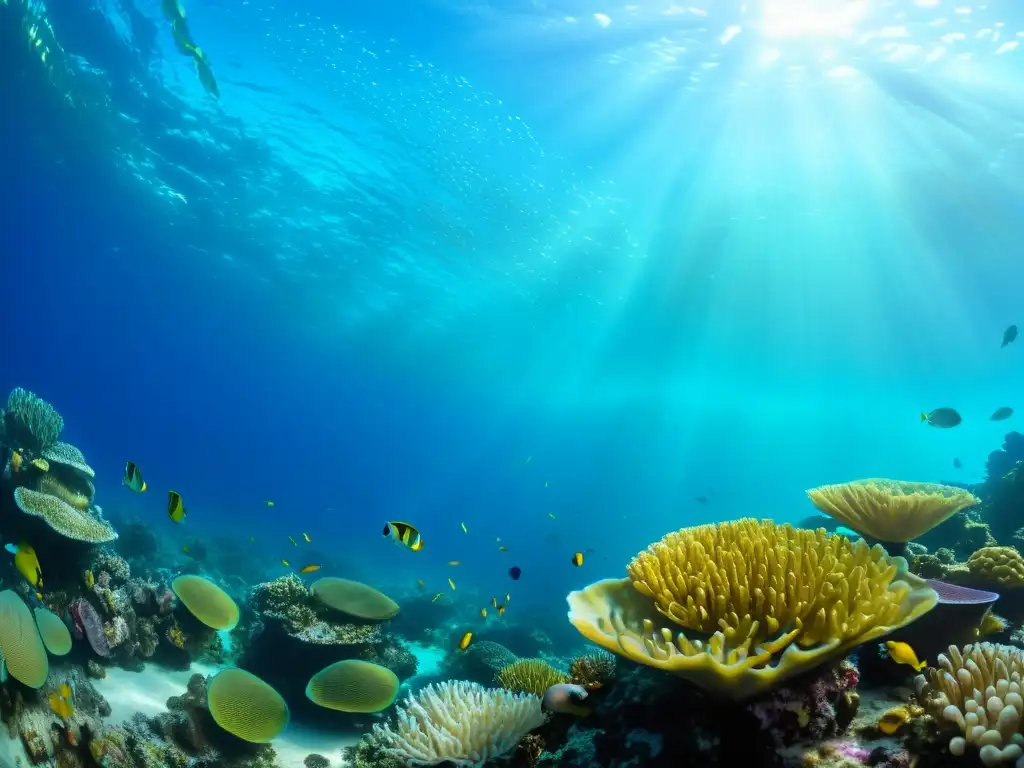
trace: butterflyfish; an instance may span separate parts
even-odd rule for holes
[[[450,578],[448,578],[448,582],[450,586],[450,588],[454,591],[456,588],[454,581]]]
[[[29,584],[38,589],[43,588],[43,579],[40,565],[34,549],[25,542],[16,545],[9,543],[4,548],[14,556],[14,564],[16,569],[26,580]]]
[[[36,458],[31,461],[32,466],[39,470],[43,472],[48,472],[50,468],[50,464],[46,459],[42,458]]]
[[[915,652],[909,644],[903,642],[893,641],[886,641],[886,645],[890,657],[897,663],[907,665],[919,673],[926,665],[925,661],[919,661]]]
[[[461,522],[461,529],[462,529],[464,533],[468,533],[468,530],[466,524],[463,522]]]
[[[582,552],[575,552],[572,557],[571,562],[575,567],[579,567],[583,565],[584,561],[584,556]]]
[[[506,603],[510,601],[511,597],[511,593],[509,592],[507,592],[505,597],[505,601]]]
[[[481,608],[480,614],[482,618],[486,618],[487,616],[487,611],[486,607],[482,607],[484,608]]]
[[[299,571],[300,574],[306,574],[315,572],[321,569],[321,565],[310,564],[301,568]]]
[[[497,609],[498,605],[496,597],[492,596],[492,606]]]
[[[11,468],[13,473],[20,472],[23,464],[23,455],[18,451],[16,450],[11,453],[10,462]]]
[[[888,710],[880,717],[877,726],[880,731],[886,735],[892,735],[898,731],[902,726],[911,720],[911,713],[907,707],[900,706]]]
[[[509,548],[503,545],[499,545],[498,550],[502,552],[508,552]]]
[[[472,632],[466,632],[461,638],[459,642],[459,650],[465,651],[471,643],[473,635]]]
[[[506,610],[506,606],[505,605],[501,605],[499,606],[498,606],[497,610],[499,617],[504,615],[504,614]]]
[[[72,692],[69,684],[66,682],[59,687],[57,692],[49,695],[49,703],[52,710],[56,715],[65,720],[71,716],[73,712],[71,702]]]
[[[172,490],[168,492],[168,504],[167,509],[168,515],[173,522],[178,523],[182,523],[186,515],[186,509],[180,495]]]
[[[294,545],[292,546],[297,546],[297,542],[295,540],[292,536],[287,536],[288,540]]]
[[[435,595],[432,599],[431,603],[435,602],[442,597],[443,597],[443,592],[439,592],[435,594]]]
[[[95,583],[95,579],[94,575],[92,571],[87,568],[83,573],[83,582],[87,590],[91,590]]]
[[[520,577],[522,572],[521,568],[517,566],[512,566],[508,572],[510,577],[514,580],[518,580]]]
[[[385,523],[383,530],[383,535],[389,538],[397,544],[403,546],[412,551],[419,551],[423,549],[424,544],[419,531],[413,526],[407,523],[398,521],[390,521]]]
[[[303,532],[303,537],[306,542],[309,543],[311,542],[311,539],[308,533]]]
[[[553,513],[549,512],[548,514],[549,518],[554,519],[556,519],[556,517]]]
[[[266,500],[265,502],[266,506],[272,508],[276,506],[276,502],[272,500]]]
[[[281,559],[280,562],[286,567],[290,567],[290,563],[289,561],[285,559]]]
[[[553,685],[547,689],[542,700],[542,708],[547,711],[565,714],[571,714],[579,716],[585,716],[590,714],[590,710],[580,704],[589,696],[587,690],[580,685],[563,683]]]
[[[147,485],[142,476],[141,470],[131,461],[126,461],[122,483],[131,490],[138,493],[147,491]]]
[[[456,566],[461,565],[461,561],[455,560],[453,560],[448,562],[449,567],[450,566]]]

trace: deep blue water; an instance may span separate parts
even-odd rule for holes
[[[186,58],[176,54],[156,0],[49,3],[43,12],[55,32],[47,66],[26,43],[20,0],[2,8],[4,311],[2,387],[26,386],[55,404],[99,475],[99,502],[110,513],[142,516],[163,534],[249,539],[273,576],[293,551],[285,536],[307,531],[334,573],[408,587],[421,577],[440,590],[458,558],[457,594],[503,592],[510,564],[524,567],[516,598],[546,622],[560,622],[568,590],[620,570],[637,549],[680,526],[750,515],[796,521],[811,512],[805,488],[873,475],[912,480],[981,479],[985,457],[1015,423],[986,420],[999,405],[1019,406],[1024,347],[998,348],[1003,327],[1021,320],[1024,140],[1021,50],[1024,14],[1010,3],[879,3],[838,31],[773,31],[771,4],[706,3],[695,10],[665,3],[593,9],[580,3],[187,3],[191,30],[211,59],[223,97],[205,95]],[[428,546],[418,556],[388,544],[379,533],[388,518],[418,524]],[[960,409],[966,422],[949,432],[920,426],[917,414],[946,404]],[[118,486],[126,458],[142,466],[152,492],[135,498]],[[184,535],[163,514],[166,488],[180,491],[189,509]],[[820,1],[788,12],[828,20],[851,4]],[[572,568],[570,555],[593,547],[583,569]]]

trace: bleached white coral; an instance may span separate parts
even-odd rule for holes
[[[487,689],[475,683],[463,681],[449,681],[441,684],[428,686],[399,706],[395,726],[374,725],[374,732],[387,747],[385,752],[411,766],[432,766],[448,761],[458,766],[477,767],[512,750],[526,733],[540,726],[545,721],[540,698],[531,694],[516,694],[500,689]]]

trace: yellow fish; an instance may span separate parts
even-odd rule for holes
[[[276,506],[276,503],[272,500],[266,500],[265,502],[266,506],[272,508]]]
[[[927,665],[925,661],[919,661],[915,652],[909,644],[903,642],[893,641],[886,641],[886,646],[890,656],[896,663],[908,665],[916,671],[919,672]]]
[[[506,606],[504,605],[500,605],[502,606],[498,606],[497,610],[499,617],[504,615],[504,614],[506,610]]]
[[[472,641],[473,636],[472,632],[466,632],[461,638],[459,642],[459,650],[465,651]]]
[[[189,552],[189,547],[186,545],[182,547],[182,551],[186,554],[190,553]]]
[[[468,533],[468,531],[465,523],[463,521],[461,524],[461,529],[462,529],[464,533]]]
[[[32,460],[31,465],[43,472],[48,472],[50,468],[49,462],[43,458],[36,458]]]
[[[292,546],[297,546],[297,543],[293,537],[289,536],[288,535],[288,540],[294,545]]]
[[[435,602],[442,597],[443,597],[443,593],[438,591],[432,599],[432,603]]]
[[[303,567],[299,570],[299,574],[306,574],[311,573],[317,571],[321,569],[320,565],[311,564]]]
[[[311,537],[305,532],[302,534],[304,539],[307,543],[311,543]]]
[[[413,526],[407,523],[398,521],[390,521],[385,523],[383,530],[383,535],[389,538],[397,544],[405,547],[415,552],[419,551],[423,549],[424,543],[419,531]]]
[[[584,556],[582,552],[575,552],[571,560],[572,564],[576,567],[582,566],[584,562]]]
[[[499,607],[497,602],[496,597],[492,596],[492,606],[495,608]]]
[[[900,706],[890,709],[882,715],[878,722],[878,727],[881,732],[887,735],[892,735],[911,719],[911,712],[905,707]]]
[[[487,616],[487,610],[485,606],[483,609],[482,607],[480,613],[481,617],[486,618]]]
[[[132,461],[126,461],[122,484],[131,490],[138,493],[145,492],[148,487],[142,476],[141,471]]]
[[[180,495],[173,490],[169,492],[167,511],[171,520],[176,523],[182,523],[186,515],[186,510]]]
[[[281,559],[280,562],[286,567],[290,567],[290,565],[289,561],[285,559]]]
[[[509,551],[508,547],[507,547],[503,545],[499,545],[498,550],[504,552],[505,552]]]
[[[455,560],[453,560],[448,562],[449,567],[450,566],[456,566],[461,565],[461,561]]]
[[[83,574],[83,582],[87,590],[88,589],[92,589],[95,583],[95,579],[94,575],[91,570],[86,569]]]
[[[207,58],[200,47],[195,47],[192,51],[193,59],[198,79],[207,93],[215,98],[220,98],[219,88]]]
[[[27,580],[29,584],[38,589],[43,588],[43,581],[40,564],[33,548],[25,542],[18,545],[8,544],[4,546],[7,551],[14,555],[14,564],[17,571]]]
[[[511,596],[510,592],[507,592],[505,597],[505,601],[507,604],[510,600]]]
[[[11,455],[10,462],[13,474],[14,473],[20,472],[23,464],[23,456],[19,451],[14,450]]]
[[[65,682],[59,688],[57,692],[49,696],[49,703],[53,712],[60,717],[65,720],[71,716],[73,712],[71,702],[72,692],[70,686]]]
[[[451,578],[448,578],[448,582],[452,590],[455,590],[456,588],[455,584]]]

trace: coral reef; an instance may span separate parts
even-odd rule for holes
[[[449,651],[442,664],[442,675],[449,679],[458,679],[471,681],[484,685],[491,685],[500,670],[518,661],[518,657],[502,645],[488,641],[480,641],[472,644],[463,652]]]
[[[529,693],[541,698],[551,686],[566,682],[569,678],[566,674],[540,659],[520,659],[501,668],[495,678],[495,683],[499,686],[514,693]]]
[[[604,687],[614,680],[616,672],[617,657],[603,650],[596,650],[573,658],[569,667],[569,682],[581,685],[588,690],[592,690]]]

